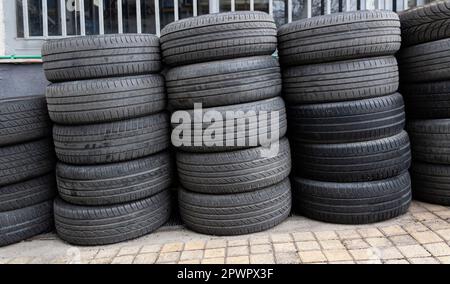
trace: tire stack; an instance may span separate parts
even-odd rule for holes
[[[51,123],[46,109],[45,98],[42,94],[41,96],[29,96],[5,99],[0,99],[0,247],[27,239],[38,234],[51,231],[53,227],[53,198],[56,192],[56,187],[54,171],[55,161],[51,137]]]
[[[78,37],[49,41],[44,44],[42,51],[46,78],[53,83],[47,87],[46,97],[50,117],[55,124],[53,131],[55,149],[58,160],[56,174],[59,195],[54,204],[56,229],[59,236],[70,243],[81,245],[104,245],[132,239],[150,233],[166,222],[169,217],[171,206],[169,189],[173,173],[169,151],[169,115],[164,110],[166,106],[164,79],[158,73],[161,67],[159,39],[151,35],[121,34]]]
[[[273,17],[261,12],[233,12],[195,17],[168,24],[161,32],[161,45],[164,62],[172,68],[166,73],[166,84],[171,111],[182,110],[186,120],[177,120],[178,111],[172,114],[172,142],[177,147],[177,169],[181,185],[179,192],[179,206],[182,219],[188,228],[201,233],[216,235],[232,235],[252,233],[268,229],[280,223],[289,215],[291,207],[291,192],[288,177],[291,167],[289,143],[284,137],[287,128],[285,106],[281,96],[281,75],[277,59],[271,56],[277,47],[276,28]],[[221,131],[230,125],[235,126],[239,121],[225,116],[227,112],[242,111],[247,114],[253,111],[242,130],[234,126],[234,132],[224,132],[222,137],[212,135],[196,144],[197,139],[202,139],[202,134],[212,130]],[[211,110],[224,119],[223,124],[204,121],[194,121],[194,118],[206,117]],[[269,112],[267,130],[262,130],[254,119],[264,111]],[[268,144],[279,141],[278,151],[269,155]],[[265,142],[258,137],[258,130],[270,134]],[[199,115],[194,112],[195,103],[201,103],[203,108]],[[278,120],[272,119],[271,111],[279,114]],[[242,133],[243,143],[237,144],[237,139]]]
[[[398,56],[400,65],[401,83],[401,89],[406,101],[408,120],[407,128],[411,138],[412,153],[413,161],[411,172],[414,198],[433,203],[450,206],[450,20],[450,1],[445,2],[438,2],[406,11],[399,15],[402,26],[402,49]]]
[[[401,95],[397,92],[399,79],[397,62],[393,55],[400,49],[400,25],[398,15],[387,11],[359,11],[320,16],[295,22],[279,27],[278,36],[280,62],[283,68],[283,92],[287,103],[288,133],[292,145],[294,173],[293,182],[294,207],[305,216],[327,222],[353,224],[370,223],[392,218],[406,212],[411,200],[410,178],[407,170],[410,164],[410,147],[407,133],[403,130],[405,122],[404,103]]]

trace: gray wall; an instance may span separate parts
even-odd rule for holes
[[[42,64],[0,64],[0,99],[5,98],[26,96],[29,95],[44,95],[46,86],[50,83],[45,78],[44,73],[42,68]]]

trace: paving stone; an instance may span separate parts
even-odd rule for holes
[[[228,243],[228,247],[233,247],[248,246],[249,242],[247,239],[242,239],[238,240],[229,240]]]
[[[95,249],[93,250],[82,250],[80,254],[82,260],[90,260],[92,259],[98,254],[99,250]]]
[[[276,253],[292,252],[296,252],[297,250],[294,244],[295,243],[274,243],[273,246]]]
[[[132,264],[135,257],[132,255],[128,255],[124,256],[118,256],[113,259],[111,263],[112,264]]]
[[[160,253],[158,258],[156,262],[157,263],[163,263],[174,262],[178,261],[179,258],[181,253],[179,252],[167,252],[163,253],[164,252]]]
[[[250,262],[248,254],[247,256],[241,256],[227,257],[226,260],[226,264],[249,264]]]
[[[190,250],[188,251],[184,251],[181,253],[180,260],[187,260],[198,259],[202,259],[203,257],[204,250]]]
[[[175,243],[170,243],[163,245],[162,250],[161,248],[161,253],[175,252],[179,252],[183,250],[184,244],[185,243],[179,242]]]
[[[358,249],[369,248],[370,246],[369,244],[362,239],[352,239],[348,240],[344,240],[343,242],[344,246],[348,249]]]
[[[310,232],[300,232],[296,233],[292,233],[293,239],[296,241],[312,241],[316,240],[314,234]]]
[[[425,257],[423,258],[408,258],[408,261],[413,264],[439,264],[439,261],[431,257]]]
[[[221,248],[225,248],[227,245],[227,241],[224,239],[215,239],[213,240],[209,240],[206,244],[206,249]]]
[[[438,235],[431,231],[426,231],[424,232],[412,232],[411,235],[414,238],[421,244],[425,244],[432,243],[441,242],[443,241]]]
[[[340,249],[336,250],[324,250],[323,252],[326,257],[328,261],[343,261],[352,260],[352,258],[348,251],[344,249]]]
[[[389,236],[393,236],[404,235],[408,233],[400,226],[398,225],[393,225],[391,226],[382,227],[378,228],[385,234],[383,235]]]
[[[449,223],[446,221],[439,219],[433,219],[435,220],[430,220],[422,222],[425,226],[429,228],[433,231],[450,229],[450,223]]]
[[[275,260],[277,264],[297,264],[301,262],[299,257],[296,252],[284,252],[280,253],[275,253]]]
[[[377,248],[392,246],[392,242],[387,238],[385,237],[376,237],[374,238],[366,238],[365,240],[370,246],[375,247],[379,247]]]
[[[336,261],[332,262],[329,262],[329,264],[355,264],[355,262],[353,261]]]
[[[275,264],[275,260],[273,254],[269,253],[264,253],[266,254],[262,254],[250,255],[250,263],[253,264]]]
[[[119,252],[119,248],[109,248],[107,249],[100,249],[96,255],[95,258],[111,258],[115,257],[118,253]]]
[[[130,246],[126,247],[122,247],[119,251],[117,255],[118,256],[130,255],[134,255],[138,254],[141,248],[140,246]]]
[[[204,240],[195,240],[187,242],[186,241],[184,248],[185,251],[192,250],[202,250],[204,249],[206,245],[206,241]]]
[[[373,260],[364,260],[356,261],[357,264],[382,264],[382,261],[377,259]]]
[[[273,243],[287,243],[292,241],[293,240],[289,233],[285,233],[283,234],[271,234],[270,237]]]
[[[250,240],[250,245],[255,245],[266,244],[270,244],[270,240],[268,236],[264,237],[263,236],[259,236],[257,237],[251,237]]]
[[[430,256],[430,252],[429,254],[422,246],[418,245],[409,245],[407,246],[399,246],[397,247],[404,256],[408,258],[426,257]]]
[[[367,249],[365,249],[349,250],[349,252],[354,259],[357,260],[367,260],[380,259],[380,258],[377,252],[373,251],[375,250],[371,248]]]
[[[336,232],[341,240],[359,239],[361,238],[361,237],[356,230],[344,230],[340,231],[336,231]]]
[[[320,250],[317,250],[313,251],[302,251],[298,252],[298,256],[299,255],[302,262],[305,263],[322,262],[327,261],[327,259],[325,255]]]
[[[153,244],[151,245],[147,245],[143,246],[140,252],[141,253],[156,253],[160,252],[162,246],[161,245]]]
[[[398,246],[413,245],[418,244],[418,243],[414,238],[409,235],[403,235],[399,236],[394,236],[390,237],[390,239],[394,244],[394,245]]]
[[[416,223],[409,223],[402,226],[404,230],[405,230],[409,233],[418,232],[422,232],[430,230],[425,226],[419,222],[420,223],[414,222]]]
[[[367,228],[363,229],[359,229],[358,232],[363,238],[380,237],[384,236],[383,235],[377,228]]]
[[[416,213],[412,213],[413,218],[417,220],[418,221],[424,221],[436,219],[436,217],[433,213],[429,212],[420,212]]]
[[[221,258],[225,257],[225,248],[216,248],[214,249],[206,249],[204,252],[204,258]]]
[[[446,241],[450,241],[450,229],[445,229],[447,230],[437,230],[436,233],[442,238]]]
[[[409,262],[407,260],[403,259],[395,259],[393,260],[388,260],[385,262],[383,263],[388,264],[409,264]]]
[[[443,257],[438,257],[438,260],[441,262],[439,263],[446,264],[450,264],[450,256],[447,256]]]
[[[417,202],[412,202],[408,210],[409,214],[410,213],[427,212],[428,210],[421,205],[421,203]]]
[[[425,244],[424,247],[434,256],[450,256],[450,246],[446,243],[444,242],[439,243]]]
[[[32,257],[19,257],[15,258],[9,261],[8,264],[26,264],[30,263],[33,259]]]
[[[225,258],[206,258],[201,261],[202,264],[224,264],[225,262]]]
[[[335,231],[321,231],[317,232],[314,232],[315,235],[318,240],[332,240],[339,239],[339,238]]]
[[[90,259],[89,264],[112,264],[110,263],[114,260],[111,258],[96,258],[91,260]]]
[[[251,254],[264,254],[271,253],[273,252],[272,245],[267,244],[264,244],[260,245],[254,245],[250,246],[250,250]]]
[[[227,250],[227,256],[231,257],[234,256],[242,256],[249,255],[249,250],[248,246],[238,246],[234,247],[228,247]]]
[[[154,264],[156,261],[158,257],[158,254],[156,253],[143,253],[145,254],[140,254],[136,256],[133,262],[135,264]]]
[[[404,257],[396,247],[388,247],[386,248],[381,248],[379,251],[379,252],[381,259],[385,260],[396,259],[400,259]]]
[[[340,240],[320,240],[319,242],[321,246],[324,250],[330,250],[345,249],[344,245],[342,244]]]
[[[421,205],[428,210],[432,212],[441,211],[449,210],[446,207],[441,205],[429,203],[422,203]]]
[[[441,218],[445,220],[450,220],[450,210],[447,209],[447,211],[444,211],[434,212],[434,214]]]
[[[316,241],[302,241],[300,242],[296,242],[296,246],[299,252],[300,251],[305,251],[316,250],[320,250],[321,248],[318,242]]]
[[[177,263],[180,264],[200,264],[201,262],[201,260],[199,259],[193,259],[189,260],[181,260]]]

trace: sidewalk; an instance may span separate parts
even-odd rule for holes
[[[450,263],[450,207],[446,207],[414,201],[408,213],[398,218],[385,222],[360,226],[326,224],[297,216],[290,217],[287,221],[271,230],[256,234],[232,237],[215,237],[198,234],[179,226],[175,227],[165,227],[152,234],[132,241],[100,247],[78,247],[72,246],[58,239],[55,234],[41,235],[31,240],[5,247],[0,249],[0,263],[147,263],[176,263],[180,264],[195,263],[255,263],[417,263]]]

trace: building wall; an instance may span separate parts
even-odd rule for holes
[[[5,26],[4,15],[3,2],[5,1],[0,1],[0,55],[5,55]]]

